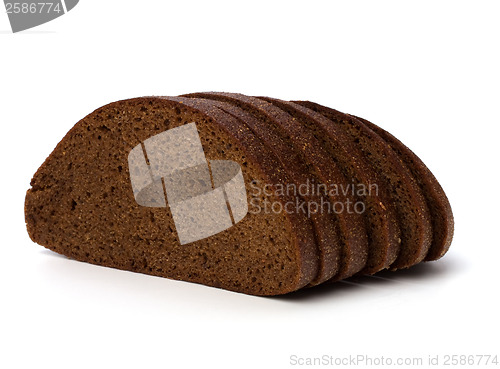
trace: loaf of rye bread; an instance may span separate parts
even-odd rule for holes
[[[33,241],[70,258],[99,265],[197,283],[254,295],[278,295],[360,274],[372,274],[381,270],[406,268],[425,260],[437,260],[448,250],[453,234],[453,218],[447,198],[438,182],[418,157],[393,136],[370,122],[307,101],[289,102],[270,98],[211,92],[174,97],[145,97],[115,102],[98,109],[84,118],[71,129],[34,175],[25,200],[25,216],[28,233]],[[375,185],[376,191],[365,191]]]

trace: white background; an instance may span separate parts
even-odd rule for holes
[[[0,368],[294,368],[292,357],[368,355],[373,358],[424,357],[439,355],[442,365],[446,355],[500,354],[498,280],[499,245],[498,152],[500,85],[500,3],[493,1],[343,1],[249,1],[165,1],[83,0],[67,15],[26,32],[12,35],[6,13],[0,13],[0,85],[1,161]],[[358,279],[278,298],[253,297],[202,286],[84,264],[63,258],[31,242],[24,226],[23,202],[32,175],[68,130],[82,117],[110,101],[146,95],[174,95],[198,91],[225,91],[282,98],[311,100],[369,119],[393,133],[418,154],[438,178],[449,197],[455,214],[456,234],[450,251],[442,260],[417,266],[410,270]]]

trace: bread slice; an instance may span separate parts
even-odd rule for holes
[[[422,192],[406,167],[399,158],[387,145],[385,141],[367,127],[352,117],[330,108],[325,107],[315,103],[307,102],[301,102],[300,104],[320,113],[347,132],[350,140],[361,149],[372,167],[380,173],[390,189],[389,193],[398,216],[401,232],[401,247],[398,257],[390,267],[394,269],[407,268],[418,263],[424,259],[430,247],[432,236],[432,231],[429,211]]]
[[[271,189],[290,180],[278,161],[264,149],[261,141],[238,119],[211,104],[186,98],[145,97],[115,102],[98,109],[77,123],[67,134],[35,174],[26,195],[25,214],[28,232],[32,240],[54,251],[80,261],[202,284],[255,295],[273,295],[287,293],[307,285],[317,276],[319,260],[312,226],[308,218],[298,213],[251,211],[242,216],[240,209],[233,206],[238,199],[231,198],[231,178],[220,179],[230,174],[218,161],[231,161],[233,169],[240,169],[245,186],[248,204],[268,202],[282,204],[286,201],[295,201],[294,196],[276,196],[274,191],[257,194],[249,189],[254,182],[269,184]],[[197,204],[203,210],[196,214],[181,207],[194,198],[182,199],[184,192],[178,191],[175,202],[170,202],[172,191],[166,191],[172,185],[164,178],[160,182],[156,173],[149,180],[139,172],[144,168],[151,174],[161,169],[152,142],[192,123],[196,126],[203,152],[212,167],[210,196],[225,194],[226,208],[217,199],[213,208],[210,198]],[[217,210],[209,217],[215,226],[221,226],[229,209],[229,216],[233,212],[228,228],[205,238],[182,244],[179,227],[173,220],[173,211],[180,214],[179,219],[186,215],[196,217],[207,208]],[[161,147],[186,150],[197,145],[196,138]],[[196,178],[189,178],[189,189],[207,185]],[[176,168],[187,165],[181,155]],[[145,183],[134,182],[134,178],[145,179]],[[175,153],[163,157],[170,159],[176,157]],[[195,200],[206,199],[196,194]]]
[[[305,167],[301,171],[308,170],[316,177],[316,183],[323,183],[329,186],[335,185],[345,188],[353,183],[348,181],[331,157],[314,135],[286,112],[270,103],[260,99],[239,94],[210,92],[212,93],[199,93],[188,95],[210,98],[216,100],[228,102],[245,110],[252,114],[258,119],[266,123],[268,127],[284,138],[289,146],[299,153],[302,159],[300,160],[295,157],[290,161]],[[336,273],[323,274],[321,280],[341,279],[355,274],[366,265],[368,250],[368,240],[362,214],[337,209],[336,215],[339,226],[342,243],[342,254],[340,260],[340,267]],[[354,204],[356,200],[350,191],[346,193],[327,191],[331,204]]]
[[[427,205],[431,215],[432,229],[433,233],[432,242],[428,253],[425,259],[427,261],[436,260],[442,257],[448,250],[452,241],[454,229],[454,220],[452,210],[446,194],[433,174],[417,155],[391,134],[378,126],[362,118],[355,117],[385,140],[394,152],[398,154],[400,158],[411,172],[416,181],[420,187],[427,202]]]

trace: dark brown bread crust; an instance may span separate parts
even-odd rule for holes
[[[333,109],[309,102],[301,102],[302,105],[318,112],[336,124],[342,127],[349,135],[353,143],[359,146],[372,166],[382,175],[391,189],[390,194],[399,218],[402,240],[399,255],[390,268],[394,269],[407,268],[424,260],[430,247],[432,236],[431,217],[425,199],[419,187],[410,172],[395,153],[389,148],[383,139],[356,119]]]
[[[396,260],[401,242],[399,222],[393,208],[393,202],[390,196],[390,191],[386,182],[371,166],[366,159],[364,154],[357,145],[353,144],[344,130],[319,113],[293,102],[287,102],[275,99],[265,98],[289,112],[314,134],[328,150],[332,159],[338,162],[347,175],[356,180],[357,183],[366,184],[376,184],[378,188],[378,193],[368,193],[363,199],[367,207],[365,218],[371,244],[369,250],[370,252],[366,266],[360,273],[371,274],[389,267]]]
[[[417,155],[391,134],[378,126],[362,118],[355,117],[381,137],[390,145],[391,149],[395,151],[411,172],[420,187],[426,199],[431,216],[433,232],[432,244],[425,259],[427,261],[436,260],[442,257],[448,250],[452,241],[454,230],[454,219],[451,207],[446,195],[440,184],[432,173]]]
[[[272,104],[263,100],[239,94],[223,93],[197,93],[188,96],[200,96],[231,103],[246,110],[257,118],[267,123],[269,129],[275,128],[275,136],[281,135],[295,152],[292,162],[297,165],[303,165],[296,171],[313,173],[320,183],[335,184],[344,184],[348,183],[345,177],[315,137],[285,112]],[[342,243],[342,256],[340,260],[341,265],[337,273],[324,273],[321,277],[321,281],[345,278],[356,273],[365,266],[368,252],[368,242],[362,216],[354,213],[343,212],[337,215],[337,221],[340,227]],[[331,202],[349,200],[352,204],[356,200],[349,194],[343,194],[338,196],[331,196]]]
[[[112,267],[198,283],[256,295],[272,295],[286,293],[305,286],[317,275],[318,257],[312,229],[306,219],[295,219],[288,214],[249,214],[240,222],[227,231],[184,247],[179,246],[167,208],[148,208],[137,205],[132,193],[128,171],[127,156],[131,149],[151,136],[187,122],[196,121],[205,152],[210,159],[233,160],[240,162],[246,183],[255,179],[272,183],[289,180],[267,169],[277,166],[260,147],[254,135],[233,117],[215,107],[191,103],[183,104],[177,98],[169,99],[151,97],[127,100],[110,104],[97,110],[76,124],[59,144],[34,176],[26,196],[25,211],[28,232],[32,240],[57,252],[78,260]],[[282,201],[278,198],[271,201]]]

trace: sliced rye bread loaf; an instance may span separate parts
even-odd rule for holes
[[[260,129],[265,130],[267,125],[267,135],[273,134],[274,139],[281,138],[289,148],[286,155],[293,155],[288,162],[293,162],[299,172],[311,172],[317,179],[318,183],[323,183],[329,185],[341,185],[351,184],[346,178],[328,153],[314,136],[287,113],[270,103],[259,99],[239,94],[223,93],[194,93],[186,96],[209,98],[214,100],[227,102],[247,111],[259,121],[263,122]],[[342,255],[340,259],[340,267],[336,273],[328,273],[328,268],[324,269],[325,273],[320,276],[320,280],[335,280],[345,278],[359,272],[366,264],[368,249],[368,242],[362,214],[353,213],[342,211],[335,214],[340,228],[340,234],[342,241]],[[339,203],[345,204],[348,200],[352,205],[356,200],[351,193],[341,193],[335,194],[328,192],[332,204]],[[303,181],[308,180],[304,176]]]
[[[143,147],[146,140],[165,131],[195,122],[204,153],[211,160],[230,160],[239,164],[245,184],[257,181],[274,185],[289,183],[289,179],[279,163],[264,149],[261,141],[237,119],[209,103],[182,98],[145,97],[115,102],[98,109],[77,123],[67,134],[35,174],[26,195],[25,214],[28,232],[32,240],[52,250],[77,260],[127,270],[198,283],[256,295],[276,295],[296,290],[309,284],[317,275],[319,260],[312,227],[308,218],[297,213],[273,212],[256,214],[249,212],[240,221],[224,231],[186,245],[181,245],[175,230],[170,207],[149,207],[139,205],[134,196],[127,158],[135,147]],[[293,196],[278,197],[262,193],[255,197],[259,201],[281,202],[294,200]],[[252,202],[252,194],[247,191],[248,202]],[[163,181],[163,192],[167,184]]]
[[[396,152],[407,167],[411,172],[416,181],[421,188],[427,202],[431,217],[433,233],[432,242],[428,253],[425,259],[427,261],[436,260],[442,257],[448,250],[452,241],[454,229],[454,220],[452,210],[446,194],[433,174],[416,154],[390,133],[363,118],[355,117],[372,130],[388,143],[392,150]]]
[[[391,269],[407,268],[424,260],[431,245],[432,235],[431,217],[423,193],[408,169],[397,155],[389,148],[384,140],[370,129],[353,117],[332,109],[310,102],[300,102],[300,104],[323,115],[346,132],[347,132],[353,144],[360,148],[369,162],[383,177],[390,188],[390,193],[399,221],[401,232],[401,245],[399,255],[392,265]]]
[[[396,259],[398,255],[401,241],[400,224],[396,214],[388,183],[370,164],[362,151],[350,138],[343,128],[336,125],[322,115],[299,104],[265,97],[261,97],[286,111],[311,132],[329,152],[332,159],[338,163],[347,175],[365,188],[365,193],[359,194],[366,206],[365,219],[369,233],[370,243],[368,261],[361,274],[371,274],[389,267]],[[374,185],[377,187],[375,192],[370,190]]]
[[[280,136],[273,131],[271,127],[244,110],[234,105],[222,101],[210,100],[210,104],[216,106],[248,126],[253,133],[261,140],[263,144],[280,163],[283,169],[288,175],[291,181],[284,190],[293,192],[303,202],[299,204],[318,204],[322,201],[329,201],[318,194],[310,191],[295,191],[303,183],[313,180],[309,168],[302,164],[302,159],[294,149]],[[315,230],[316,240],[320,253],[320,265],[318,274],[315,279],[311,282],[311,286],[319,284],[332,277],[338,271],[340,244],[338,226],[331,213],[324,214],[316,211],[309,212],[309,209],[314,210],[305,206],[301,208],[292,203],[288,211],[301,212],[311,218]],[[188,97],[193,99],[200,100],[192,97]]]
[[[260,98],[228,93],[198,93],[180,97],[145,97],[114,102],[98,109],[77,123],[66,135],[35,174],[26,195],[25,216],[28,232],[32,240],[54,251],[80,261],[212,286],[254,295],[277,295],[359,274],[371,274],[386,268],[405,268],[424,260],[436,260],[445,254],[451,243],[454,225],[450,204],[437,180],[417,156],[393,136],[372,123],[310,102],[290,102],[264,97]],[[335,211],[338,203],[365,205],[363,212]],[[318,203],[330,205],[325,213]],[[303,203],[307,206],[297,208],[288,206]],[[306,192],[299,190],[306,182]]]

